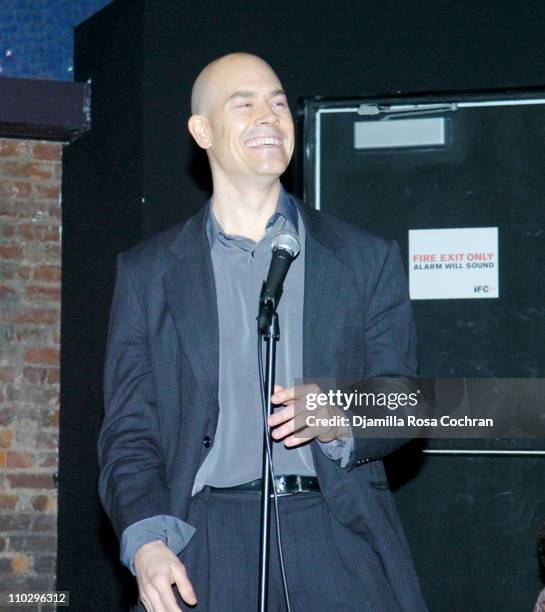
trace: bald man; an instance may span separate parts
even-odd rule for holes
[[[275,409],[267,424],[271,429],[284,561],[292,611],[425,611],[409,551],[380,459],[400,446],[400,440],[354,438],[348,427],[300,428],[295,422],[297,399],[314,387],[296,387],[294,381],[301,378],[366,379],[391,375],[407,381],[416,374],[414,331],[404,274],[396,244],[309,209],[284,190],[279,179],[291,161],[294,145],[294,127],[286,96],[278,77],[266,62],[251,54],[237,53],[221,57],[205,67],[194,82],[189,132],[208,157],[213,181],[212,197],[194,217],[120,254],[111,313],[105,369],[105,417],[99,438],[100,496],[121,542],[121,560],[137,578],[140,597],[137,609],[158,612],[192,609],[228,612],[257,609],[261,470],[263,425],[256,353],[257,339],[256,320],[260,289],[271,262],[271,239],[283,230],[296,234],[302,246],[287,275],[278,309],[281,331],[277,354]],[[286,610],[275,533],[271,543],[269,610]],[[330,416],[335,409],[326,405],[319,414]]]

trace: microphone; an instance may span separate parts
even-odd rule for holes
[[[267,278],[262,287],[259,303],[258,328],[260,332],[264,332],[267,326],[269,325],[276,310],[283,290],[283,284],[292,261],[296,258],[299,253],[301,248],[300,243],[296,235],[288,231],[280,233],[273,238],[272,245],[272,258]]]

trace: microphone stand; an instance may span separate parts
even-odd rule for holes
[[[260,562],[259,587],[259,601],[258,608],[259,612],[266,612],[267,608],[270,530],[271,488],[272,481],[270,459],[266,446],[270,445],[272,459],[272,439],[270,429],[265,421],[264,433],[262,463],[261,519]],[[265,339],[267,349],[266,354],[265,388],[266,410],[267,418],[272,412],[271,397],[274,391],[276,360],[276,344],[279,339],[279,325],[276,307],[278,301],[266,300],[261,303],[260,312],[258,318],[258,330],[261,340]]]

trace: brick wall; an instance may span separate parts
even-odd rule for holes
[[[53,476],[57,468],[59,405],[60,284],[61,278],[60,208],[61,144],[22,140],[0,139],[0,591],[17,588],[27,591],[31,589],[54,590],[55,580],[57,496]]]

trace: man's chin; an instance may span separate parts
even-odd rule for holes
[[[278,177],[282,175],[286,170],[288,166],[288,163],[283,162],[281,163],[271,163],[261,164],[255,167],[255,174],[263,176],[274,176]]]

